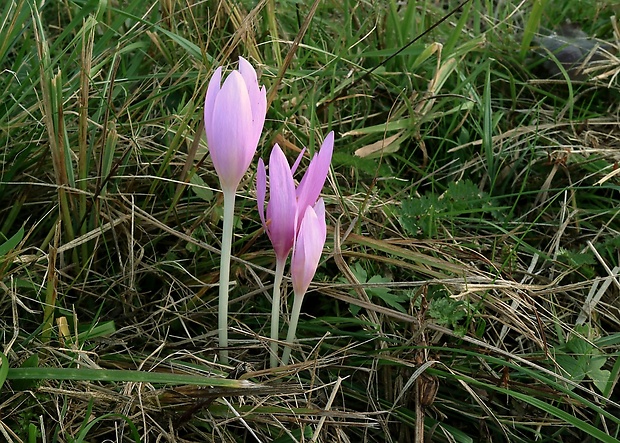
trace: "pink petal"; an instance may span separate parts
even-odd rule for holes
[[[258,84],[257,75],[255,70],[251,64],[243,57],[239,57],[239,71],[243,77],[247,87],[249,91],[255,91],[257,92],[259,88]]]
[[[293,244],[295,233],[295,220],[294,216],[297,206],[294,181],[286,157],[278,145],[276,143],[270,155],[269,172],[270,198],[267,209],[267,217],[269,221],[269,235],[278,259],[285,260]]]
[[[258,209],[260,218],[264,228],[268,233],[268,229],[265,218],[265,208],[266,186],[266,169],[263,161],[261,157],[258,163],[256,188]]]
[[[301,161],[306,150],[306,148],[303,148],[296,160],[291,168],[291,173],[294,175]]]
[[[334,134],[332,130],[327,136],[322,145],[320,150],[312,160],[297,189],[298,207],[300,211],[304,211],[306,207],[314,204],[318,198],[325,182],[329,169],[333,152],[334,142]]]
[[[321,226],[322,230],[320,234],[320,238],[324,238],[323,243],[325,242],[326,236],[326,224],[324,220],[325,220],[325,206],[324,201],[321,197],[316,203],[313,208],[319,220],[323,220],[323,222]]]
[[[211,117],[213,114],[214,105],[216,97],[219,94],[221,85],[221,78],[222,68],[218,67],[214,73],[209,83],[205,99],[204,116],[205,131],[207,134],[213,131],[212,121]]]
[[[315,274],[321,255],[325,241],[326,228],[324,217],[320,218],[312,207],[308,207],[305,211],[293,249],[293,253],[291,263],[291,275],[294,292],[296,296],[301,296],[305,294]]]
[[[239,59],[239,71],[244,79],[248,93],[252,110],[252,139],[253,143],[258,144],[264,124],[267,104],[266,101],[266,90],[264,86],[261,89],[258,84],[256,71],[248,61],[241,56]]]
[[[223,189],[236,190],[241,179],[247,170],[256,150],[256,144],[252,143],[251,125],[252,119],[252,112],[248,95],[243,78],[238,71],[232,71],[225,81],[215,99],[211,116],[206,115],[205,119],[210,119],[210,128],[207,132],[207,139],[212,159]]]

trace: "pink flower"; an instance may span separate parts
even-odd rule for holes
[[[302,219],[293,250],[291,262],[291,276],[294,293],[296,297],[303,297],[307,290],[314,276],[321,256],[326,239],[325,209],[323,200],[320,198],[314,207],[307,207],[304,215]]]
[[[257,174],[257,197],[259,213],[262,223],[274,247],[277,260],[284,261],[292,247],[305,214],[307,208],[315,205],[325,182],[328,173],[334,146],[334,133],[330,132],[323,143],[321,149],[313,158],[297,189],[295,189],[293,175],[302,158],[304,151],[300,154],[292,168],[289,167],[285,155],[276,143],[270,155],[269,172],[269,178],[270,198],[265,215],[265,203],[267,183],[266,178],[266,168],[261,158],[259,162]]]
[[[204,113],[205,129],[209,150],[214,166],[219,177],[221,186],[224,191],[234,192],[248,168],[255,153],[264,124],[266,113],[266,90],[264,86],[260,88],[258,84],[256,72],[246,59],[239,57],[239,69],[231,72],[221,85],[222,67],[217,68],[210,81],[206,95]]]
[[[270,156],[269,169],[270,197],[265,217],[264,205],[266,190],[266,170],[263,160],[259,159],[257,175],[257,198],[259,206],[259,214],[262,223],[271,241],[275,251],[277,260],[285,261],[293,244],[295,233],[295,216],[297,209],[297,204],[295,186],[293,178],[293,172],[289,166],[286,158],[279,145],[275,144]]]

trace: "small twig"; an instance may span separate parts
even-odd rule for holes
[[[327,402],[325,407],[325,411],[329,411],[332,405],[339,390],[342,381],[348,377],[338,377],[334,385],[333,389]],[[318,424],[310,441],[310,443],[316,442],[319,437],[320,432],[322,428],[327,417],[327,415],[323,415],[320,419]]]
[[[248,431],[254,438],[258,443],[262,443],[262,442],[253,430],[241,416],[232,405],[226,398],[222,397],[222,401],[227,405],[232,412],[239,420]]]

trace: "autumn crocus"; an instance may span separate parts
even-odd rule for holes
[[[298,321],[304,297],[313,278],[317,268],[326,239],[325,209],[323,200],[319,199],[314,207],[307,207],[302,219],[293,248],[291,263],[291,275],[294,297],[289,328],[286,341],[290,344],[285,348],[282,360],[283,364],[287,364],[290,356],[292,344],[295,338]]]
[[[303,156],[304,150],[298,157],[292,168],[288,165],[285,155],[276,143],[270,155],[269,172],[269,182],[270,196],[265,215],[265,202],[267,186],[266,169],[263,161],[259,160],[257,176],[257,197],[260,217],[264,227],[273,245],[276,256],[276,268],[274,284],[271,321],[271,367],[277,366],[277,359],[280,306],[280,289],[287,258],[299,230],[307,208],[315,204],[324,185],[330,166],[334,142],[334,133],[330,132],[322,145],[320,150],[313,158],[297,189],[294,184],[293,176]]]
[[[224,209],[220,271],[218,324],[220,355],[223,364],[228,364],[228,353],[225,349],[228,345],[227,323],[228,309],[228,293],[235,194],[241,180],[248,168],[256,151],[266,116],[266,89],[259,87],[256,72],[247,60],[240,57],[238,70],[232,71],[222,84],[222,67],[217,68],[209,83],[205,100],[204,116],[205,130],[209,151],[222,188],[224,200]]]

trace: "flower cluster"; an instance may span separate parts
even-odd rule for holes
[[[334,133],[330,131],[319,152],[315,155],[297,188],[295,188],[293,175],[303,156],[303,150],[291,169],[285,156],[277,143],[271,152],[269,166],[269,185],[271,191],[265,215],[266,181],[266,168],[261,158],[259,162],[257,176],[257,195],[259,214],[262,223],[273,245],[277,260],[285,260],[294,244],[293,261],[291,272],[294,287],[302,289],[312,264],[309,258],[315,256],[310,245],[304,245],[304,254],[297,253],[298,247],[296,241],[301,233],[306,239],[308,235],[304,231],[314,228],[314,222],[303,223],[307,216],[313,219],[317,216],[325,231],[324,205],[322,199],[318,199],[328,173],[334,146]],[[316,237],[315,248],[322,250],[326,235]],[[303,291],[307,291],[308,283]]]
[[[294,301],[287,339],[289,343],[294,340],[297,322],[299,317],[303,298],[315,274],[326,238],[325,206],[323,201],[319,196],[329,171],[334,143],[334,135],[331,131],[326,138],[319,152],[313,157],[299,185],[295,189],[294,174],[304,154],[304,149],[290,168],[285,155],[277,143],[271,151],[269,166],[269,181],[270,197],[265,211],[267,187],[266,168],[261,158],[258,165],[257,178],[257,199],[260,219],[272,243],[276,256],[276,269],[272,305],[271,334],[271,367],[277,366],[280,305],[280,287],[288,254],[293,249],[291,264],[291,277],[294,295]],[[290,347],[286,347],[282,362],[286,365],[290,352]]]
[[[325,203],[319,197],[329,171],[334,144],[334,133],[329,132],[319,152],[313,158],[297,188],[293,176],[304,154],[304,149],[291,169],[285,155],[276,143],[271,153],[269,165],[269,200],[265,207],[267,192],[267,169],[263,161],[259,160],[257,175],[257,198],[260,219],[273,245],[276,256],[276,279],[274,285],[271,337],[271,366],[277,365],[277,345],[279,330],[280,287],[286,261],[292,248],[291,274],[294,296],[294,302],[287,339],[289,343],[293,341],[302,301],[316,271],[326,239]],[[267,104],[265,87],[259,87],[256,72],[247,60],[240,58],[238,70],[231,72],[222,85],[222,67],[217,68],[209,83],[205,99],[204,116],[205,131],[210,154],[224,194],[224,223],[220,271],[218,325],[219,333],[220,354],[223,364],[228,362],[227,314],[228,310],[228,290],[235,193],[254,156],[265,121]],[[286,347],[282,360],[285,365],[290,354],[290,347]]]

